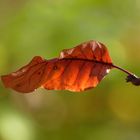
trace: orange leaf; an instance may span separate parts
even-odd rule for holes
[[[96,41],[89,41],[84,43],[83,43],[71,49],[67,49],[62,51],[60,54],[59,58],[55,58],[50,60],[45,60],[38,56],[34,57],[30,63],[15,72],[12,73],[1,77],[4,84],[6,88],[11,88],[19,92],[26,93],[31,92],[40,87],[47,88],[45,89],[52,90],[60,90],[81,91],[94,87],[96,87],[103,78],[109,71],[112,67],[112,62],[107,49],[104,45]]]

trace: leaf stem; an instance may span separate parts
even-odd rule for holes
[[[116,65],[112,64],[112,67],[120,70],[125,73],[129,75],[136,75],[132,73],[127,70],[120,67]]]
[[[122,68],[113,64],[112,63],[112,67],[118,69],[127,74],[129,75],[126,77],[126,82],[130,82],[134,85],[136,86],[140,86],[140,78],[134,74],[130,72],[129,71]]]

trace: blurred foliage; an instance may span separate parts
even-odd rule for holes
[[[71,1],[61,0],[0,0],[0,75],[5,74],[15,70],[30,61],[33,56],[39,55],[47,59],[58,56],[60,51],[65,48],[73,47],[82,42],[93,39],[98,40],[106,44],[115,63],[121,66],[139,74],[140,46],[140,1],[138,0],[85,0],[69,0]],[[0,83],[0,140],[44,140],[48,139],[51,140],[78,140],[76,139],[85,140],[140,140],[140,101],[139,88],[125,83],[124,79],[126,75],[116,70],[112,70],[110,74],[101,83],[97,88],[80,93],[73,93],[66,91],[49,91],[40,89],[30,94],[20,94],[3,87],[2,83]]]

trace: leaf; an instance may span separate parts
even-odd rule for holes
[[[53,89],[60,90],[64,89],[72,91],[82,91],[89,88],[96,87],[97,85],[102,79],[109,71],[111,68],[110,64],[112,63],[111,59],[105,46],[102,44],[98,42],[92,41],[90,41],[79,45],[72,49],[63,50],[60,54],[60,55],[59,59],[54,60],[54,63],[50,61],[50,66],[51,64],[52,68],[50,68],[51,72],[47,74],[45,74],[46,78],[44,78],[45,83],[41,86],[47,89]]]
[[[1,76],[1,78],[5,86],[5,87],[14,89],[15,90],[22,93],[26,93],[31,92],[40,87],[50,90],[68,90],[77,92],[86,90],[87,89],[91,88],[96,87],[105,76],[107,74],[108,74],[110,69],[115,68],[116,68],[128,74],[129,75],[134,75],[129,72],[113,64],[108,52],[107,48],[103,44],[96,41],[90,41],[83,43],[71,49],[66,49],[61,52],[59,57],[50,60],[46,60],[42,58],[39,56],[34,57],[29,64],[28,64],[15,72],[12,73],[7,75]],[[126,80],[129,81],[131,80]]]

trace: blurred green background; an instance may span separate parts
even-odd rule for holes
[[[114,62],[115,63],[137,74],[140,76],[140,53],[140,0],[72,0],[68,1],[64,0],[0,0],[0,75],[6,74],[16,70],[30,61],[33,56],[39,55],[44,58],[49,59],[58,56],[60,51],[65,48],[71,48],[78,44],[92,39],[100,41],[107,45],[108,48]],[[42,89],[40,89],[30,94],[20,94],[8,89],[5,89],[0,82],[0,140],[79,140],[140,140],[140,92],[139,87],[124,83],[126,75],[117,70],[112,70],[108,76],[103,80],[97,88],[87,91],[79,93],[75,93],[67,91],[49,91]]]

